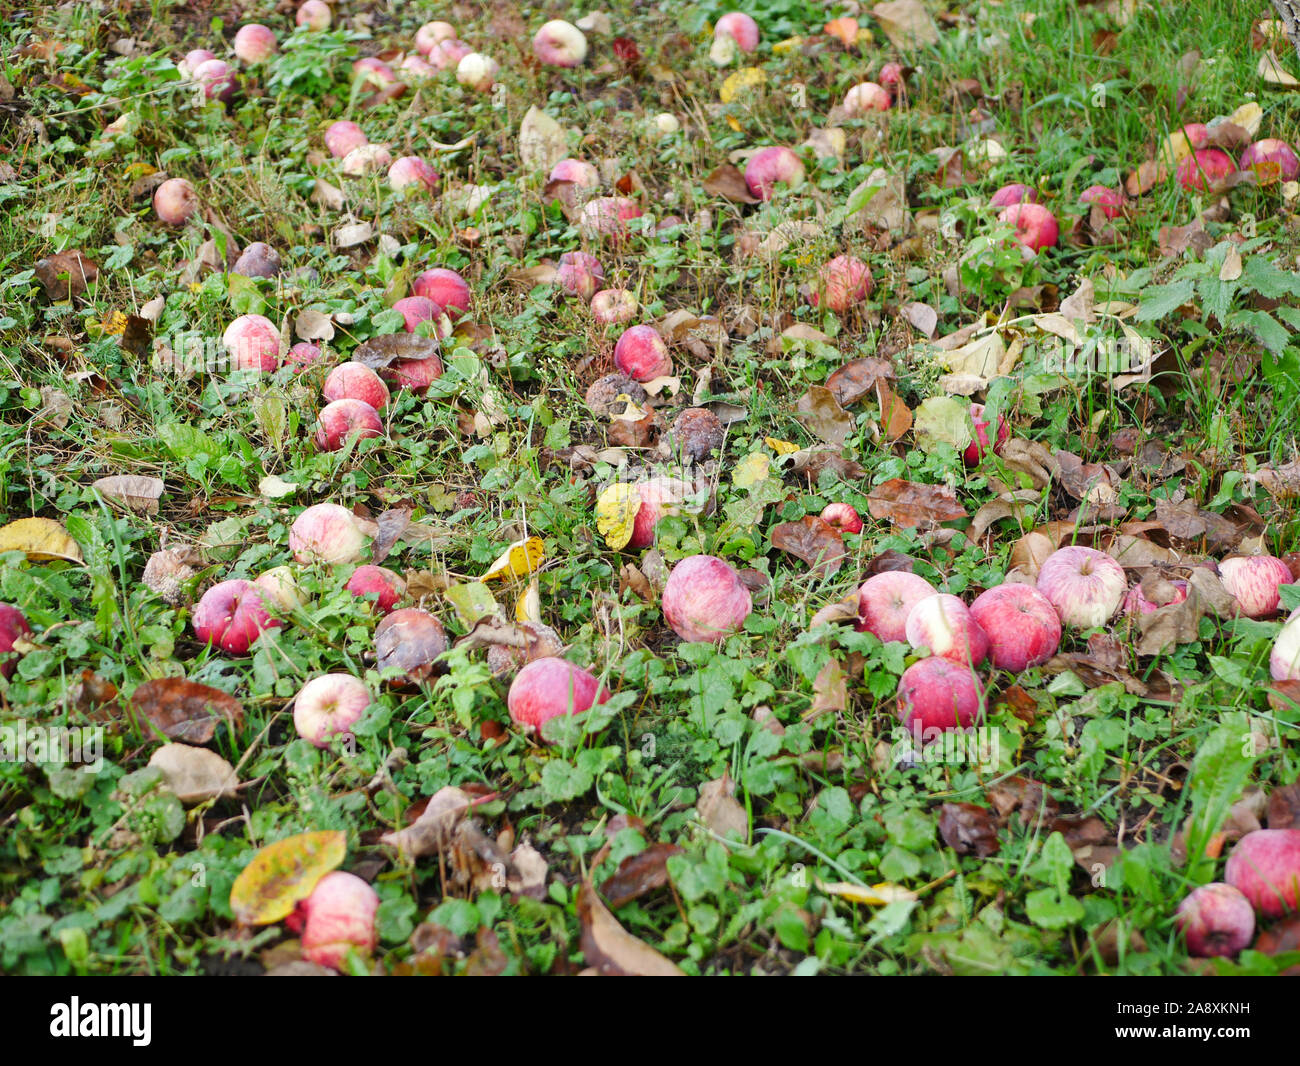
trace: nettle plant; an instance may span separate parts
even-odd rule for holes
[[[1128,278],[1128,287],[1141,295],[1136,321],[1156,323],[1180,312],[1182,316],[1175,329],[1198,344],[1225,334],[1251,335],[1263,346],[1262,374],[1276,388],[1293,393],[1300,378],[1300,344],[1294,343],[1292,330],[1300,329],[1300,309],[1290,303],[1300,297],[1300,274],[1285,270],[1274,257],[1253,253],[1270,243],[1265,237],[1238,243],[1224,240],[1207,251],[1203,259],[1182,264],[1167,283],[1147,287],[1154,271],[1145,267]]]

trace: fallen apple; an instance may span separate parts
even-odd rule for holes
[[[352,149],[343,157],[340,167],[342,174],[349,177],[363,177],[387,169],[393,162],[391,154],[387,147],[381,144],[364,143]]]
[[[491,90],[500,71],[499,65],[495,59],[482,53],[470,52],[460,59],[456,67],[456,80],[463,86],[477,92],[487,92]]]
[[[416,684],[428,679],[439,668],[438,659],[450,647],[445,628],[439,620],[429,612],[420,608],[399,608],[386,615],[375,628],[376,666],[388,675],[395,670],[400,674],[391,682],[398,685]]]
[[[296,374],[323,361],[325,353],[319,345],[308,342],[298,342],[291,347],[286,356],[286,363],[291,364]]]
[[[1251,944],[1255,930],[1255,915],[1251,903],[1241,891],[1227,883],[1217,882],[1197,886],[1178,906],[1175,919],[1176,927],[1184,936],[1189,954],[1195,957],[1234,957]]]
[[[383,432],[382,422],[375,408],[361,400],[348,398],[332,401],[321,410],[316,427],[315,440],[320,449],[330,452],[341,450],[352,440],[363,440],[381,436]]]
[[[988,431],[990,423],[984,418],[985,405],[980,404],[972,404],[969,409],[973,428],[973,439],[963,452],[963,462],[970,467],[977,466],[990,449],[990,443]],[[1004,417],[999,412],[997,427],[996,440],[991,449],[994,454],[1000,454],[1010,435],[1010,428]]]
[[[630,233],[629,221],[641,217],[642,211],[635,201],[625,197],[597,197],[584,204],[579,215],[579,228],[584,237],[590,240],[606,237],[616,240],[623,240]]]
[[[593,295],[590,306],[591,313],[596,322],[602,325],[612,325],[623,324],[636,318],[639,311],[639,304],[634,294],[624,289],[603,289]]]
[[[938,656],[931,656],[914,663],[905,670],[900,678],[896,698],[899,721],[911,732],[923,734],[931,730],[948,730],[972,727],[982,717],[982,699],[977,677],[969,665],[959,664]]]
[[[397,359],[385,369],[383,375],[390,385],[395,388],[406,389],[417,395],[424,395],[431,384],[442,376],[444,368],[441,358],[435,353],[423,359]]]
[[[400,190],[412,186],[421,186],[429,190],[435,189],[439,180],[439,174],[428,162],[416,156],[403,156],[394,160],[388,170],[387,178],[391,189]]]
[[[332,14],[328,5],[322,0],[304,0],[297,10],[295,17],[296,25],[314,32],[319,32],[329,28],[332,21]]]
[[[428,56],[430,64],[438,70],[451,70],[455,71],[462,60],[473,52],[472,46],[458,39],[446,39],[436,43],[430,51]]]
[[[859,631],[870,632],[883,642],[906,640],[906,621],[913,607],[921,600],[938,592],[926,579],[910,571],[887,571],[872,576],[862,583],[858,592],[858,620],[856,627]]]
[[[1293,583],[1293,577],[1287,564],[1280,559],[1269,555],[1233,557],[1219,561],[1219,574],[1224,587],[1236,600],[1241,613],[1252,619],[1266,619],[1276,616],[1280,609],[1280,586]]]
[[[1219,148],[1202,148],[1184,158],[1178,166],[1176,176],[1180,186],[1189,191],[1203,191],[1209,186],[1220,182],[1236,171],[1237,167],[1230,156]]]
[[[865,262],[850,255],[839,255],[824,265],[819,272],[816,285],[809,297],[812,306],[819,307],[823,302],[827,309],[837,314],[843,314],[866,299],[873,290],[874,282],[869,268]]]
[[[458,39],[458,33],[452,24],[441,20],[434,20],[424,24],[416,31],[415,40],[417,50],[422,54],[427,56],[438,42]]]
[[[647,325],[637,325],[629,328],[621,335],[615,346],[613,361],[619,371],[640,382],[648,382],[660,377],[671,375],[673,366],[667,345],[654,327]]]
[[[670,438],[681,460],[693,462],[703,462],[722,449],[726,439],[726,428],[714,412],[705,408],[692,407],[682,411],[672,423]]]
[[[891,99],[889,93],[879,84],[870,81],[860,83],[849,89],[844,98],[842,106],[847,116],[856,117],[875,111],[880,113],[891,108]]]
[[[1082,546],[1066,546],[1048,556],[1041,566],[1037,580],[1037,587],[1054,607],[1063,625],[1079,628],[1093,628],[1103,624],[1114,615],[1128,589],[1123,569],[1114,559],[1099,550]]]
[[[194,72],[198,66],[207,61],[218,58],[215,53],[207,49],[200,48],[189,51],[177,65],[177,69],[184,78],[192,80]]]
[[[1120,217],[1124,211],[1127,204],[1123,193],[1116,189],[1106,186],[1095,184],[1087,188],[1080,194],[1079,203],[1090,207],[1094,205],[1098,206],[1106,218],[1113,219]]]
[[[261,277],[272,278],[281,274],[281,258],[274,248],[264,242],[253,242],[243,250],[231,269],[231,273],[249,277]]]
[[[260,314],[246,314],[238,317],[230,323],[223,335],[223,345],[236,369],[251,371],[272,372],[279,366],[281,339],[280,332],[270,320]]]
[[[273,617],[266,604],[263,592],[250,581],[243,579],[231,579],[214,585],[204,593],[193,611],[192,622],[196,637],[203,643],[213,645],[230,654],[243,656],[263,631],[280,627],[283,622]]]
[[[291,567],[284,564],[267,570],[256,578],[253,583],[262,592],[264,600],[273,606],[279,616],[283,617],[304,606],[305,602],[302,590]]]
[[[540,658],[561,656],[564,649],[564,642],[552,628],[540,622],[516,622],[515,631],[525,639],[526,645],[522,647],[503,643],[493,643],[488,646],[486,653],[487,664],[495,677],[501,677],[516,672],[528,663]]]
[[[1269,138],[1254,142],[1245,149],[1240,158],[1240,170],[1254,170],[1259,185],[1267,185],[1282,181],[1294,181],[1300,178],[1300,160],[1289,144],[1282,140]]]
[[[354,61],[352,68],[354,78],[364,87],[371,86],[381,89],[396,84],[399,80],[396,74],[388,64],[375,57],[363,57]]]
[[[293,720],[298,735],[317,747],[327,747],[332,737],[350,734],[352,726],[361,718],[373,699],[369,691],[361,680],[349,674],[329,673],[315,678],[303,685],[293,702]]]
[[[669,477],[656,477],[637,483],[635,487],[642,503],[635,515],[632,535],[626,546],[627,550],[635,551],[650,547],[654,543],[656,526],[665,515],[673,514],[692,491],[691,485],[681,480]]]
[[[457,271],[444,267],[435,267],[426,270],[416,277],[411,286],[411,290],[413,294],[430,300],[454,319],[469,311],[471,304],[471,290],[466,280]]]
[[[573,158],[566,158],[561,160],[552,167],[548,177],[548,182],[570,182],[579,187],[589,189],[597,188],[600,183],[599,172],[593,164],[585,161]]]
[[[749,15],[742,12],[729,12],[719,17],[714,28],[714,38],[730,37],[741,51],[748,53],[754,52],[758,46],[760,38],[760,30],[755,20]]]
[[[169,225],[180,225],[186,222],[194,213],[198,205],[198,196],[193,186],[188,180],[181,178],[171,178],[161,183],[155,191],[153,201],[154,210],[161,221]]]
[[[1300,680],[1300,611],[1289,618],[1274,641],[1270,656],[1270,673],[1273,680]]]
[[[1259,916],[1275,919],[1296,911],[1300,904],[1300,829],[1258,829],[1243,835],[1229,856],[1225,868],[1225,881],[1242,892]]]
[[[1161,608],[1183,602],[1187,599],[1190,586],[1185,580],[1173,579],[1167,583],[1173,588],[1172,596],[1165,602],[1155,602],[1147,597],[1140,582],[1133,585],[1126,596],[1123,605],[1124,613],[1131,618],[1152,613]]]
[[[18,608],[8,604],[0,604],[0,677],[10,678],[17,664],[18,653],[13,652],[15,644],[31,634],[32,630],[25,616]]]
[[[1014,225],[1016,240],[1031,251],[1036,252],[1056,245],[1059,234],[1058,223],[1051,211],[1041,204],[1030,202],[1023,202],[1003,208],[998,217],[1000,223]]]
[[[205,98],[218,100],[224,102],[229,100],[234,94],[236,87],[235,72],[224,60],[212,59],[201,63],[192,71],[192,79],[202,87]]]
[[[392,309],[402,315],[404,330],[409,333],[414,333],[421,322],[432,322],[435,326],[434,335],[439,335],[443,332],[438,326],[443,310],[436,302],[424,296],[408,296],[394,302]]]
[[[357,123],[347,120],[340,120],[332,123],[325,132],[324,141],[327,149],[334,158],[342,159],[349,155],[352,151],[369,143],[368,137]]]
[[[918,600],[909,613],[905,625],[905,634],[912,647],[917,650],[929,648],[930,654],[948,659],[954,662],[978,666],[988,657],[989,638],[963,601],[951,594],[936,593]]]
[[[546,22],[537,32],[532,41],[533,52],[539,62],[547,65],[570,68],[580,65],[586,58],[588,47],[586,37],[579,28],[566,21],[557,19]]]
[[[562,291],[588,302],[593,298],[600,284],[605,278],[605,273],[602,265],[596,257],[584,252],[566,252],[561,255],[556,275],[556,281]]]
[[[372,603],[378,612],[385,615],[391,612],[405,593],[406,587],[405,581],[393,571],[384,567],[371,564],[365,564],[357,567],[346,583],[345,588],[355,596]]]
[[[1011,583],[997,586],[982,593],[971,604],[970,613],[989,638],[991,663],[998,669],[1018,673],[1031,666],[1041,665],[1053,657],[1058,650],[1062,633],[1060,619],[1051,602],[1034,586],[1022,583]]]
[[[781,146],[772,146],[760,150],[749,159],[744,172],[745,181],[751,195],[765,201],[773,199],[778,184],[783,184],[792,189],[802,186],[805,176],[805,169],[800,159],[791,149]]]
[[[389,398],[388,388],[375,371],[359,362],[351,361],[339,365],[330,372],[322,388],[322,394],[328,402],[346,399],[359,400],[377,411],[383,410]]]
[[[299,902],[294,913],[285,923],[295,932],[299,932],[303,958],[317,965],[343,971],[349,955],[353,950],[363,959],[368,958],[379,944],[376,917],[380,904],[379,896],[369,884],[353,874],[335,870],[322,877],[307,899]]]
[[[823,521],[843,534],[856,534],[862,531],[864,524],[859,513],[852,505],[842,502],[835,502],[825,506],[819,516]]]
[[[1003,208],[1026,202],[1038,202],[1040,198],[1038,192],[1034,187],[1021,183],[1011,183],[1003,186],[996,190],[990,199],[990,206],[999,208]]]
[[[593,706],[607,702],[610,694],[590,672],[562,658],[549,656],[536,659],[526,664],[515,677],[509,689],[507,704],[511,719],[525,731],[540,733],[547,721],[560,716],[583,714]]]
[[[246,64],[255,65],[270,59],[278,50],[278,42],[274,32],[264,25],[258,24],[246,24],[239,29],[234,37],[233,48],[236,57]]]
[[[289,547],[298,563],[320,562],[335,565],[357,562],[361,557],[366,538],[352,512],[338,504],[325,503],[309,506],[293,521],[289,536]]]
[[[670,573],[662,594],[662,608],[666,622],[683,641],[719,643],[728,636],[739,631],[752,609],[752,597],[733,568],[720,558],[708,555],[692,555],[679,561]]]

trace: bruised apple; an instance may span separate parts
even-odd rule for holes
[[[263,592],[254,583],[244,579],[231,579],[217,584],[206,591],[194,609],[192,622],[196,636],[200,641],[217,647],[230,654],[243,655],[263,631],[281,626],[282,622],[273,617],[266,604]]]
[[[582,714],[593,706],[608,701],[610,694],[590,672],[560,657],[542,657],[526,664],[515,677],[508,693],[507,704],[511,719],[527,732],[540,732],[545,723],[556,717]]]
[[[751,595],[733,568],[720,558],[708,555],[694,555],[682,559],[673,567],[662,594],[662,606],[665,620],[683,641],[718,643],[741,628],[752,609]]]
[[[296,518],[290,529],[289,546],[296,560],[301,563],[322,562],[330,564],[343,564],[359,561],[365,544],[365,536],[351,511],[337,504],[323,503],[308,507]]]

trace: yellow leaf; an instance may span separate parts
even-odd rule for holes
[[[762,69],[753,67],[746,67],[730,75],[724,82],[719,93],[722,103],[729,104],[739,95],[744,94],[749,90],[764,85],[767,79],[766,73]]]
[[[760,452],[753,452],[736,464],[732,477],[733,483],[737,488],[747,488],[759,482],[766,480],[768,476],[770,461],[768,456]]]
[[[61,559],[77,563],[83,562],[81,550],[59,522],[45,518],[24,518],[0,527],[0,552],[17,550],[24,551],[30,560],[37,561]]]
[[[817,888],[826,893],[852,902],[877,906],[883,906],[893,902],[905,900],[914,900],[918,897],[915,892],[891,883],[880,883],[868,888],[854,884],[841,882],[833,883],[824,883],[817,881]]]
[[[794,454],[799,451],[799,445],[790,442],[770,437],[765,437],[763,442],[779,456]]]
[[[531,573],[537,569],[544,556],[544,543],[540,537],[532,537],[512,543],[495,562],[480,580],[487,581],[502,577],[520,577]]]
[[[728,115],[725,118],[727,123],[734,132],[742,132],[742,126],[734,116]]]
[[[1258,134],[1263,115],[1263,109],[1259,104],[1252,101],[1242,105],[1229,116],[1229,122],[1244,128],[1249,136],[1254,137]]]
[[[535,577],[517,600],[515,607],[515,620],[520,623],[527,622],[540,623],[540,604],[539,583]]]
[[[294,835],[262,847],[232,884],[229,902],[237,920],[244,925],[265,925],[281,920],[292,913],[297,903],[309,896],[321,878],[339,866],[346,855],[346,834],[341,831],[320,831]]]
[[[778,55],[796,51],[803,46],[804,40],[802,36],[796,36],[773,44],[773,52]]]
[[[597,529],[612,550],[620,550],[627,545],[632,536],[635,519],[641,507],[641,496],[634,486],[622,482],[607,487],[597,499],[596,507]]]

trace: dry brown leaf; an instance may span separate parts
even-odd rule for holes
[[[677,966],[649,945],[627,933],[601,901],[590,882],[583,880],[578,892],[576,906],[581,932],[581,945],[587,965],[599,974],[610,976],[685,976]]]
[[[97,279],[99,271],[95,262],[79,250],[71,249],[38,260],[34,266],[35,275],[50,301],[58,302],[80,294]]]
[[[941,486],[918,483],[896,478],[874,487],[868,495],[869,511],[873,517],[888,520],[898,525],[912,527],[954,521],[967,517],[966,511],[957,501],[953,493]]]
[[[164,490],[164,482],[159,478],[140,475],[118,475],[101,478],[94,482],[93,486],[104,498],[129,510],[144,514],[157,514],[159,509],[159,500]]]
[[[912,429],[914,418],[913,413],[898,395],[894,393],[884,379],[877,379],[876,389],[881,411],[880,417],[882,425],[882,431],[886,439],[892,441],[899,439]]]
[[[839,532],[817,516],[806,516],[797,522],[787,522],[779,524],[772,529],[770,537],[773,547],[793,555],[809,564],[813,575],[820,577],[828,577],[839,571],[846,553],[842,538]]]
[[[666,885],[669,879],[666,864],[669,857],[683,853],[683,849],[675,844],[665,843],[654,843],[639,853],[625,857],[615,871],[601,886],[601,893],[608,902],[609,907],[616,910],[628,903]]]
[[[920,0],[889,0],[889,2],[878,3],[871,9],[871,13],[895,48],[905,51],[939,43],[939,33],[934,21]]]
[[[749,827],[747,813],[734,797],[736,784],[725,772],[723,777],[705,783],[700,787],[696,808],[699,818],[715,835],[725,838],[729,835],[735,835],[742,841],[747,840]]]
[[[886,358],[866,357],[853,360],[840,367],[829,376],[826,385],[840,406],[847,408],[872,392],[879,381],[896,377],[894,367]]]
[[[796,417],[814,435],[832,445],[842,446],[854,430],[854,418],[840,406],[831,390],[822,386],[812,386],[795,404]]]
[[[236,794],[238,780],[234,769],[228,761],[213,751],[180,743],[168,743],[159,748],[150,758],[148,765],[162,770],[165,785],[184,805],[193,805],[214,798],[226,798]]]
[[[233,732],[243,727],[244,715],[242,705],[235,697],[210,686],[179,678],[164,678],[144,682],[135,689],[129,702],[134,714],[149,720],[166,738],[196,745],[205,744],[212,739],[220,720],[226,720]]]
[[[832,658],[819,671],[813,683],[813,698],[810,706],[803,716],[803,721],[810,721],[826,713],[845,711],[848,704],[848,678],[843,666],[838,659]]]
[[[759,199],[752,195],[741,171],[735,166],[728,163],[718,167],[703,180],[703,188],[706,193],[720,197],[734,203],[747,204],[759,203]]]
[[[980,857],[987,857],[997,853],[1000,848],[995,820],[992,811],[972,803],[945,803],[940,807],[939,832],[944,842],[959,855],[975,854]]]

